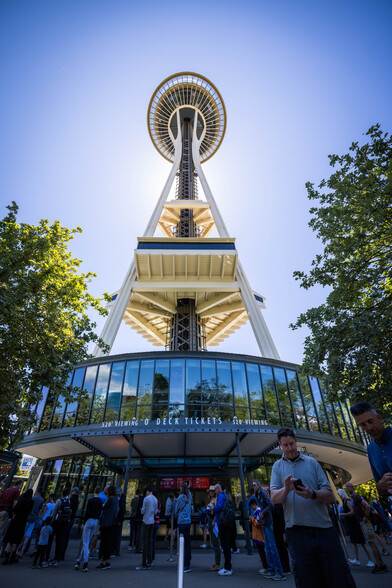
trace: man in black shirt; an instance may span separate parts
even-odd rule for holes
[[[74,487],[71,492],[70,500],[71,506],[71,515],[70,519],[67,524],[65,531],[62,550],[60,560],[64,560],[66,551],[68,546],[69,539],[71,530],[74,524],[77,510],[79,505],[79,487]]]
[[[78,570],[83,557],[84,562],[82,571],[87,573],[88,565],[89,545],[98,524],[102,513],[102,501],[99,495],[101,491],[101,487],[96,487],[94,491],[94,496],[88,500],[84,519],[85,523],[83,529],[83,537],[82,535],[83,545],[79,557],[75,565],[75,570]]]

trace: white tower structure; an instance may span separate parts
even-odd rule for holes
[[[162,156],[172,164],[169,175],[144,233],[140,238],[128,271],[119,290],[113,294],[109,315],[100,338],[111,348],[123,320],[155,345],[163,346],[172,351],[199,351],[217,345],[249,319],[262,356],[279,359],[278,353],[261,312],[265,308],[264,297],[252,290],[239,260],[234,238],[230,236],[209,186],[201,165],[217,151],[223,139],[226,128],[226,113],[224,103],[216,87],[206,77],[190,72],[184,72],[169,77],[158,86],[151,99],[148,110],[148,129],[153,143]],[[175,181],[175,199],[167,200]],[[154,237],[157,227],[163,232],[163,237]],[[95,357],[103,354],[97,346],[94,352]],[[209,237],[215,227],[219,237]],[[200,198],[198,182],[201,186],[204,198]]]

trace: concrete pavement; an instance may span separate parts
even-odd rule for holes
[[[141,562],[141,555],[127,551],[126,541],[122,545],[121,556],[111,560],[111,569],[103,571],[95,569],[99,561],[94,559],[89,561],[89,569],[87,573],[74,570],[74,561],[80,540],[71,540],[67,552],[67,560],[55,568],[31,569],[32,559],[26,556],[17,564],[0,567],[0,585],[5,588],[115,588],[132,586],[132,588],[172,588],[177,588],[177,556],[173,563],[167,561],[169,556],[166,544],[159,542],[154,567],[148,571],[136,571],[135,566]],[[260,576],[257,571],[261,567],[258,555],[248,556],[242,541],[238,541],[242,553],[232,556],[233,575],[228,577],[219,576],[216,572],[210,572],[209,568],[214,563],[213,550],[197,547],[201,543],[192,544],[192,571],[184,576],[184,588],[218,588],[221,584],[232,588],[242,586],[249,588],[272,588],[275,583]],[[351,568],[358,588],[386,588],[392,585],[392,572],[380,575],[371,575],[369,568],[363,566]],[[295,588],[293,576],[289,575],[283,585],[287,588]],[[392,556],[384,558],[388,566],[392,571]],[[319,587],[316,577],[314,587]]]

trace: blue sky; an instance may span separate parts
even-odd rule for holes
[[[219,151],[203,167],[230,232],[236,238],[240,256],[253,288],[267,298],[266,320],[282,359],[300,363],[306,330],[292,332],[288,326],[303,311],[322,302],[326,294],[320,289],[304,292],[291,276],[295,269],[307,269],[321,245],[308,227],[310,205],[304,185],[307,180],[317,182],[330,175],[327,154],[346,152],[352,141],[359,140],[370,126],[379,121],[385,131],[391,131],[392,2],[386,1],[293,1],[289,0],[232,2],[214,0],[189,3],[162,0],[145,3],[115,0],[3,0],[0,5],[0,41],[1,101],[0,175],[2,216],[12,199],[20,205],[20,220],[35,223],[41,218],[58,219],[67,227],[81,226],[84,232],[72,244],[72,252],[83,260],[83,269],[99,274],[90,287],[95,295],[118,289],[132,258],[137,236],[141,236],[171,167],[157,152],[149,139],[146,122],[147,107],[154,89],[167,76],[182,71],[194,71],[207,77],[217,86],[226,104],[228,121],[226,135]],[[259,354],[248,324],[215,350]],[[124,325],[120,330],[112,353],[153,349],[148,342]]]

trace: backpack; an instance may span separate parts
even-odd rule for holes
[[[207,511],[205,507],[201,507],[199,511],[199,518],[200,524],[206,524],[207,518]]]
[[[226,527],[233,527],[235,523],[235,518],[236,514],[235,507],[234,503],[226,497],[222,509],[219,514],[220,522]]]
[[[61,503],[59,507],[59,509],[56,520],[60,522],[67,522],[70,520],[72,511],[71,504],[69,498],[60,498]]]

